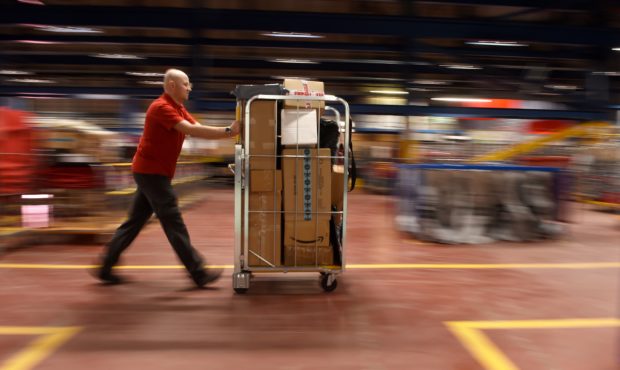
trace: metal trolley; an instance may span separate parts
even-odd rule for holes
[[[234,190],[235,204],[235,232],[233,289],[238,293],[244,293],[249,289],[251,278],[257,273],[319,272],[320,276],[320,284],[325,292],[333,291],[337,285],[337,275],[344,271],[345,263],[344,247],[346,238],[347,198],[349,158],[350,145],[342,145],[349,143],[350,135],[349,105],[346,101],[333,95],[313,96],[279,95],[259,94],[241,102],[242,111],[237,113],[242,119],[244,130],[240,143],[235,145],[235,186]],[[275,111],[273,133],[276,144],[280,126],[277,101],[294,101],[298,110],[301,102],[320,101],[341,105],[344,111],[344,121],[340,121],[340,112],[332,106],[326,106],[325,110],[336,114],[336,121],[339,127],[339,149],[337,153],[330,152],[330,156],[320,155],[318,149],[314,161],[324,160],[330,162],[330,177],[332,168],[331,163],[336,162],[342,165],[342,189],[335,189],[342,191],[342,206],[335,209],[330,206],[328,217],[331,223],[337,214],[338,224],[335,225],[339,239],[339,264],[332,263],[328,264],[319,262],[317,245],[317,257],[315,263],[299,265],[295,253],[292,264],[289,257],[287,262],[282,257],[270,260],[250,250],[250,216],[258,213],[283,220],[286,212],[276,204],[275,196],[272,205],[268,205],[267,210],[250,209],[250,190],[251,183],[250,158],[285,162],[283,161],[295,162],[295,167],[302,156],[278,154],[278,145],[274,144],[273,152],[269,154],[253,154],[250,142],[253,103],[261,101],[272,101]],[[279,253],[284,254],[284,239],[283,235],[284,221],[281,221],[281,229],[272,228],[273,240],[281,240],[281,243],[273,242],[273,256],[277,255],[277,249],[281,248]],[[320,136],[321,125],[317,116],[317,143]],[[275,178],[277,171],[273,171],[274,178],[272,183],[275,195],[277,179]],[[297,201],[295,201],[295,215],[294,227],[297,227]],[[334,225],[330,224],[330,237],[334,230]],[[319,213],[328,213],[314,211],[318,223]],[[289,185],[282,178],[281,183],[285,186]],[[303,149],[297,143],[297,149]],[[329,247],[334,248],[331,241]]]

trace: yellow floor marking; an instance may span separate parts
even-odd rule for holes
[[[11,357],[0,366],[0,370],[28,370],[33,368],[78,332],[82,329],[79,327],[33,327],[11,326],[0,326],[0,335],[37,335],[38,337],[30,343],[27,347]]]
[[[608,268],[620,268],[620,262],[588,262],[584,263],[517,263],[495,264],[481,264],[477,263],[465,264],[450,264],[430,263],[408,264],[359,264],[345,265],[349,269],[404,269],[517,269],[521,268],[538,269],[585,269]]]
[[[465,264],[451,264],[429,263],[407,264],[349,264],[345,266],[348,269],[589,269],[620,268],[620,262],[582,262],[580,263],[517,263],[495,264],[481,264],[477,263]],[[6,263],[0,263],[0,268],[25,269],[86,269],[98,267],[96,265],[48,264]],[[181,265],[128,265],[124,266],[116,266],[115,268],[124,270],[141,269],[181,269],[185,267]],[[226,263],[225,265],[209,265],[206,267],[230,269],[235,266]]]
[[[590,328],[613,327],[620,327],[620,318],[602,318],[580,319],[532,320],[498,321],[470,321],[444,322],[451,331],[461,342],[474,358],[488,370],[518,370],[518,367],[507,357],[503,353],[481,330],[514,329],[559,329]]]

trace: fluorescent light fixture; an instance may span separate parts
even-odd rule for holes
[[[556,85],[548,84],[550,85],[545,85],[546,88],[548,88],[556,90],[560,90],[573,91],[578,89],[578,87],[574,85]]]
[[[620,72],[610,71],[603,72],[597,71],[598,72],[594,72],[591,74],[597,75],[614,76],[620,76]]]
[[[123,95],[109,94],[76,94],[74,98],[81,99],[104,100],[121,100],[126,98],[127,97]]]
[[[15,42],[25,44],[31,44],[46,45],[61,44],[61,42],[52,41],[32,40],[27,40],[23,39],[21,40],[15,40]]]
[[[620,51],[620,47],[616,47],[611,49],[614,51]]]
[[[268,33],[261,33],[261,35],[270,37],[291,38],[309,38],[313,39],[318,38],[324,38],[324,36],[307,33],[285,32],[272,32]]]
[[[439,66],[450,69],[469,70],[479,70],[483,68],[477,66],[471,65],[451,64],[445,64]]]
[[[407,90],[418,92],[422,92],[439,91],[436,89],[422,88],[412,87],[414,88],[410,88]]]
[[[139,83],[149,85],[163,85],[163,81],[157,81],[145,80],[143,81],[139,81]]]
[[[128,54],[124,54],[104,53],[98,53],[96,54],[92,54],[91,57],[101,58],[112,59],[135,59],[133,60],[141,59],[145,59],[144,57]]]
[[[127,75],[145,77],[164,77],[164,73],[148,72],[125,72]]]
[[[420,80],[416,80],[412,81],[414,84],[427,85],[447,85],[450,83],[446,81],[432,80],[418,79]]]
[[[32,73],[24,71],[14,70],[0,70],[0,75],[28,75],[32,74]]]
[[[280,63],[300,64],[318,64],[318,62],[306,59],[272,59],[271,62]]]
[[[26,4],[35,5],[46,5],[40,0],[17,0],[18,2]]]
[[[39,83],[43,84],[50,83],[55,83],[55,81],[43,79],[38,79],[20,78],[16,78],[14,79],[8,79],[7,81],[11,82],[26,83]]]
[[[456,102],[471,102],[488,103],[493,101],[491,99],[473,98],[469,98],[449,97],[435,97],[437,98],[432,98],[430,99],[435,101]]]
[[[103,33],[103,30],[87,27],[60,26],[40,25],[33,25],[31,26],[37,30],[46,32],[61,33],[71,33],[92,34],[96,34]]]
[[[479,41],[473,41],[467,42],[465,43],[469,45],[484,46],[489,46],[510,47],[524,47],[529,45],[512,41],[505,41],[485,40],[481,40]]]
[[[407,95],[408,93],[407,91],[391,90],[371,90],[370,93],[378,94],[391,95]]]
[[[21,194],[21,199],[49,199],[54,197],[54,195],[52,194],[23,194],[22,196]]]

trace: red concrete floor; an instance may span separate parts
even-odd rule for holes
[[[567,234],[559,240],[528,244],[504,243],[475,246],[449,246],[420,243],[393,230],[393,198],[355,192],[350,195],[348,237],[346,248],[347,261],[351,266],[339,279],[339,286],[333,293],[324,293],[318,285],[318,274],[278,274],[254,282],[246,295],[235,295],[231,286],[231,268],[211,289],[195,290],[181,269],[158,224],[152,222],[123,257],[124,266],[166,265],[174,268],[128,269],[119,271],[132,282],[118,286],[100,286],[82,265],[90,265],[102,248],[95,246],[65,245],[41,245],[13,250],[0,258],[0,369],[227,369],[426,369],[610,370],[619,368],[620,219],[613,215],[577,209]],[[184,212],[195,246],[206,255],[210,264],[233,264],[233,199],[231,190],[210,190],[206,200]],[[52,327],[77,327],[77,332],[66,338],[48,336],[40,330]],[[457,321],[466,336],[458,337],[446,324]],[[45,268],[28,268],[13,264],[46,264]],[[30,333],[19,332],[24,327],[35,327]],[[566,265],[572,263],[606,263],[610,264]],[[495,329],[488,327],[495,321],[502,321]],[[542,268],[533,268],[540,263],[549,264]],[[398,267],[392,264],[417,264]]]

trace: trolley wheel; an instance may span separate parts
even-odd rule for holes
[[[245,294],[248,290],[248,288],[234,288],[234,291],[238,294]]]
[[[335,275],[331,274],[322,273],[320,279],[320,285],[322,289],[326,292],[330,292],[334,291],[337,287],[337,281]]]

